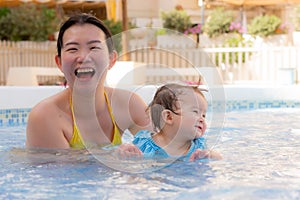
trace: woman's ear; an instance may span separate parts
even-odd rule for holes
[[[108,70],[109,70],[113,67],[116,62],[117,58],[117,53],[118,52],[114,51],[109,55],[109,65]]]
[[[62,70],[61,58],[57,55],[56,54],[55,59],[56,64],[60,70],[61,72]]]

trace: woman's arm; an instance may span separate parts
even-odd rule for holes
[[[63,121],[59,112],[55,107],[45,103],[40,103],[31,110],[28,118],[28,122],[26,130],[26,148],[59,148],[63,149],[70,148],[69,144],[63,133],[62,125]]]

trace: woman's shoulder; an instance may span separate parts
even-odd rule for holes
[[[147,129],[150,130],[150,122],[148,114],[146,111],[147,105],[141,97],[133,91],[126,90],[122,89],[105,87],[105,89],[108,95],[110,105],[113,109],[112,110],[114,116],[117,124],[122,130],[129,129],[131,133],[135,135],[139,130]]]
[[[63,91],[48,97],[44,99],[39,102],[31,109],[30,114],[32,115],[34,114],[41,115],[45,114],[45,116],[49,115],[51,113],[57,112],[58,110],[62,110],[66,108],[66,102],[69,102],[63,98],[67,98],[65,92]]]
[[[105,89],[109,97],[113,99],[114,97],[118,97],[119,100],[119,98],[123,99],[125,98],[129,99],[132,98],[136,98],[140,96],[135,92],[129,88],[128,89],[118,88],[106,87]]]
[[[144,110],[147,106],[144,100],[139,94],[132,90],[128,89],[129,90],[125,89],[115,88],[106,87],[106,91],[110,100],[114,105],[114,106],[118,106],[118,105],[124,108],[124,106],[122,105],[126,104],[128,108],[129,105],[130,110],[139,111],[140,111],[140,109]]]

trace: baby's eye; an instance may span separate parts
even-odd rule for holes
[[[205,118],[206,118],[206,114],[202,114],[202,117]]]
[[[198,110],[193,110],[194,113],[197,114],[199,113]]]

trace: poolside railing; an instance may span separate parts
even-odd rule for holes
[[[290,77],[291,80],[285,80],[285,82],[293,84],[298,82],[298,74],[300,71],[300,46],[273,46],[255,47],[226,47],[216,46],[201,48],[174,48],[144,47],[141,46],[131,49],[127,54],[127,58],[132,61],[143,63],[152,68],[168,67],[181,68],[202,67],[213,66],[217,67],[224,81],[228,83],[232,83],[242,81],[253,81],[280,82],[283,77]],[[16,42],[0,41],[0,85],[6,85],[8,71],[10,67],[34,66],[45,67],[56,67],[54,56],[56,53],[56,42],[52,41],[42,42]],[[54,77],[43,76],[38,78],[40,82],[50,82]],[[149,80],[155,78],[150,74],[145,75]],[[122,55],[119,60],[123,60]]]
[[[56,42],[50,41],[42,42],[20,41],[22,42],[4,41],[0,41],[0,85],[4,85],[6,84],[8,72],[10,67],[26,67],[30,66],[49,67],[56,67],[54,56],[56,52]],[[58,78],[54,77],[49,77],[46,76],[42,77],[38,77],[40,82],[52,82],[50,81]]]
[[[155,47],[147,47],[137,46],[131,47],[133,50],[128,53],[131,60],[138,62],[145,63],[152,66],[157,65],[157,67],[164,66],[179,68],[202,67],[213,66],[218,68],[224,82],[229,83],[251,81],[271,83],[276,83],[281,82],[285,84],[293,84],[298,83],[298,74],[300,71],[300,46],[263,46],[253,47],[247,46],[229,47],[219,46],[213,45],[215,46],[200,48],[179,48],[176,46],[168,46],[163,48]]]

